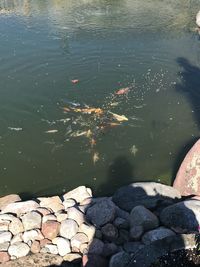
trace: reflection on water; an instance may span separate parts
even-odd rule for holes
[[[190,90],[195,83],[199,65],[199,39],[195,32],[194,18],[198,8],[198,1],[124,0],[117,1],[107,0],[81,0],[77,1],[53,0],[0,0],[0,155],[1,194],[18,192],[26,195],[60,193],[81,184],[88,184],[100,195],[102,191],[110,193],[123,184],[138,180],[152,180],[170,183],[173,178],[174,166],[180,151],[185,143],[198,136],[197,104],[191,101],[191,94],[195,95],[194,88]]]

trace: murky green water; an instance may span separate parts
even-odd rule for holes
[[[0,0],[0,170],[1,184],[0,191],[1,195],[13,192],[35,195],[61,193],[79,185],[85,184],[92,187],[97,194],[110,193],[123,184],[138,180],[150,180],[161,181],[169,184],[173,179],[180,153],[186,144],[199,135],[200,83],[200,42],[198,34],[194,32],[195,24],[195,16],[199,8],[199,1],[123,0],[62,0],[58,1],[54,0]],[[103,115],[83,114],[82,108],[103,108]],[[119,125],[112,125],[118,123],[110,112],[126,116],[129,121],[124,121]],[[118,89],[129,87],[129,94],[117,95]],[[69,112],[63,112],[63,107],[71,108]],[[80,81],[76,84],[72,83],[73,78]]]

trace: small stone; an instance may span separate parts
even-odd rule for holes
[[[154,241],[165,238],[166,237],[175,235],[175,233],[169,229],[164,227],[160,227],[158,228],[145,233],[142,238],[142,242],[145,244],[148,244]]]
[[[76,205],[76,201],[73,199],[66,199],[63,203],[65,210],[67,210],[67,209]]]
[[[74,207],[70,207],[72,208],[68,208],[67,212],[68,216],[68,219],[71,219],[77,222],[78,225],[80,225],[85,221],[84,218],[84,214],[76,208]]]
[[[114,203],[111,200],[107,199],[103,199],[95,204],[91,207],[87,209],[86,218],[93,224],[98,227],[100,227],[108,223],[113,221],[115,217],[116,208]]]
[[[7,205],[18,201],[21,201],[21,199],[19,195],[13,194],[11,194],[0,198],[0,210],[4,209]]]
[[[77,233],[71,240],[71,247],[74,248],[72,249],[77,248],[79,251],[81,244],[83,244],[88,242],[88,237],[83,233]]]
[[[66,254],[63,258],[64,261],[71,262],[80,262],[82,257],[81,256],[80,254],[76,253],[70,253]]]
[[[60,211],[58,210],[63,210],[64,208],[64,207],[61,200],[58,196],[53,196],[55,197],[42,197],[37,199],[40,201],[40,207],[47,208],[47,209],[49,208],[55,212]]]
[[[60,232],[60,236],[64,237],[68,239],[70,239],[76,234],[78,230],[78,226],[76,222],[74,220],[70,219],[67,219],[61,222]]]
[[[3,231],[8,231],[9,229],[9,227],[10,221],[2,221],[4,222],[0,222],[0,232]]]
[[[58,222],[61,222],[67,219],[68,218],[68,214],[63,212],[58,213],[60,212],[57,213],[55,214]]]
[[[40,240],[40,244],[41,248],[45,247],[47,244],[51,244],[51,240],[50,240],[46,238],[42,240]]]
[[[5,263],[10,260],[10,257],[8,253],[6,252],[1,251],[0,254],[0,263]]]
[[[60,229],[60,223],[56,221],[48,221],[42,224],[42,229],[41,231],[44,237],[51,240],[55,238],[58,234]]]
[[[104,243],[103,253],[104,257],[109,257],[117,253],[118,252],[118,248],[116,244],[112,243],[106,243],[105,245]]]
[[[81,232],[87,235],[89,242],[94,238],[95,232],[95,227],[91,225],[89,225],[85,223],[84,223],[82,224],[81,224],[79,228],[79,232]]]
[[[27,213],[21,217],[24,228],[25,231],[32,230],[32,229],[41,228],[42,219],[41,215],[38,212],[32,211]]]
[[[131,259],[131,255],[125,252],[120,252],[112,256],[111,261],[110,259],[109,267],[124,267],[128,266],[129,263]]]
[[[24,242],[27,243],[30,241],[39,240],[39,241],[43,239],[44,239],[44,237],[40,231],[39,229],[34,229],[36,230],[32,230],[24,232],[22,236]]]
[[[130,238],[134,240],[139,240],[142,235],[143,235],[144,231],[143,226],[139,226],[141,225],[137,226],[137,225],[132,227],[131,226],[130,233]]]
[[[10,223],[13,219],[17,218],[17,217],[11,214],[0,214],[0,222],[2,223],[6,221],[10,221]]]
[[[114,220],[113,225],[120,229],[128,229],[129,227],[129,221],[127,221],[127,220],[123,218],[118,217]]]
[[[51,244],[47,244],[48,245],[45,245],[46,250],[47,248],[47,252],[52,254],[57,255],[58,253],[58,249],[56,245]]]
[[[92,205],[79,205],[78,208],[81,212],[85,214],[87,211],[87,209]]]
[[[13,244],[18,242],[22,242],[23,241],[22,234],[23,233],[18,233],[20,234],[15,235],[12,239],[10,243]]]
[[[145,232],[146,231],[151,230],[157,228],[159,225],[159,221],[158,219],[153,213],[143,206],[135,206],[137,207],[133,208],[130,214],[130,224],[131,228],[137,226],[142,226]]]
[[[49,215],[44,215],[42,219],[42,223],[44,223],[48,221],[56,221],[57,220],[56,216],[52,214],[47,214]]]
[[[101,256],[99,255],[90,254],[86,255],[83,255],[82,260],[82,266],[85,267],[107,267],[108,265],[108,260]]]
[[[145,245],[140,242],[126,242],[123,247],[125,251],[125,252],[130,253],[134,253],[132,254],[136,253],[136,252],[144,247],[144,246]]]
[[[130,237],[129,232],[129,231],[124,229],[120,229],[119,231],[119,235],[116,241],[114,242],[118,245],[122,245],[126,242],[128,242]]]
[[[89,250],[89,247],[87,243],[84,243],[80,245],[79,250],[82,254],[87,254]]]
[[[130,219],[130,215],[129,212],[126,211],[122,209],[117,206],[116,207],[116,217],[119,217],[124,219],[128,221],[129,223]]]
[[[9,226],[9,231],[14,235],[16,235],[23,232],[24,231],[24,227],[20,219],[18,218],[13,218]]]
[[[7,251],[10,244],[10,242],[3,242],[5,243],[0,243],[0,251]]]
[[[92,197],[88,197],[90,198],[87,198],[80,203],[81,206],[90,205],[92,202]]]
[[[90,254],[103,255],[104,244],[101,240],[94,238],[93,240],[89,245],[89,252]]]
[[[44,208],[40,207],[35,210],[38,212],[43,216],[50,214],[53,212],[50,208]]]
[[[70,244],[69,240],[61,237],[58,237],[54,239],[53,238],[52,243],[57,245],[58,249],[58,253],[60,256],[64,256],[69,253],[71,252]]]
[[[0,232],[0,243],[9,242],[11,241],[12,235],[9,231],[5,232]]]
[[[77,200],[75,201],[79,203],[80,203],[84,201],[86,199],[92,197],[92,193],[91,190],[88,189],[84,186],[80,186],[71,191],[63,195],[64,200],[71,199]]]
[[[3,209],[2,209],[1,213],[13,213],[18,215],[16,216],[21,216],[19,215],[24,214],[26,213],[34,210],[38,208],[39,206],[40,205],[36,202],[32,200],[30,200],[28,201],[18,202],[9,204]]]
[[[101,231],[103,235],[104,238],[108,241],[113,241],[117,239],[118,235],[118,231],[116,227],[112,224],[109,223],[109,224],[104,225],[101,229]]]
[[[31,246],[31,252],[35,254],[35,253],[39,253],[40,251],[40,242],[36,240],[34,240]]]
[[[95,238],[100,239],[101,240],[103,236],[101,230],[97,229],[96,228],[95,234]]]
[[[8,252],[10,256],[13,256],[17,258],[22,257],[28,255],[30,251],[30,247],[25,243],[21,242],[16,242],[18,243],[15,243],[9,247]]]

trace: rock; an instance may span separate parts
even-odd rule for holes
[[[0,222],[10,221],[10,223],[13,219],[17,218],[17,217],[11,214],[0,214]]]
[[[41,207],[53,210],[53,212],[58,212],[56,211],[63,210],[64,208],[64,207],[61,200],[58,196],[55,196],[51,197],[42,197],[37,199],[40,201],[40,207]]]
[[[185,157],[179,169],[173,184],[173,187],[179,190],[181,194],[181,195],[185,196],[192,195],[200,195],[200,139],[199,139],[190,150]]]
[[[32,230],[24,232],[22,236],[24,242],[27,243],[30,241],[38,240],[39,241],[43,239],[44,239],[44,237],[40,231],[39,229],[34,229],[36,230]]]
[[[70,244],[69,240],[61,237],[58,237],[52,240],[53,245],[54,244],[57,245],[58,250],[58,254],[61,256],[65,256],[67,254],[71,252]]]
[[[129,231],[128,231],[124,229],[120,229],[119,231],[119,235],[116,241],[114,242],[118,245],[123,245],[124,243],[129,241],[130,236]]]
[[[91,190],[90,190],[84,186],[80,186],[75,189],[63,195],[64,201],[66,201],[68,199],[73,199],[77,202],[80,203],[84,201],[86,199],[92,197],[92,195]]]
[[[137,206],[133,208],[130,214],[130,224],[131,228],[137,226],[142,226],[145,232],[146,231],[151,230],[158,227],[159,225],[159,221],[157,217],[150,211],[143,206]]]
[[[118,217],[114,220],[113,225],[115,225],[117,228],[122,229],[128,229],[129,227],[129,221],[127,221],[127,220],[123,218]]]
[[[129,212],[125,211],[122,209],[120,209],[117,205],[116,207],[116,217],[119,217],[128,221],[129,223],[130,217],[130,216]]]
[[[78,225],[80,225],[85,221],[84,218],[84,214],[76,208],[74,207],[70,207],[72,208],[68,208],[67,212],[68,216],[68,219],[71,219],[77,222]]]
[[[4,264],[5,263],[9,261],[10,259],[10,257],[8,253],[6,252],[1,251],[0,254],[0,263]]]
[[[51,240],[50,240],[46,238],[42,240],[41,239],[40,244],[41,248],[45,247],[47,244],[51,244],[52,243]]]
[[[177,200],[181,198],[179,191],[172,187],[157,183],[153,182],[142,182],[140,183],[134,183],[127,186],[122,187],[116,191],[112,198],[113,202],[121,208],[127,211],[131,211],[135,206],[142,205],[149,209],[154,209],[158,205],[168,205],[172,204]]]
[[[76,222],[74,220],[70,219],[67,219],[61,222],[60,232],[60,236],[64,237],[65,238],[70,239],[76,234],[78,230],[78,226]]]
[[[186,229],[192,231],[198,231],[200,223],[200,201],[198,200],[188,200],[186,201],[180,202],[166,208],[161,212],[160,217],[162,224],[166,226],[167,227],[172,228],[180,227],[178,228]]]
[[[28,255],[30,251],[30,247],[25,243],[21,242],[18,242],[13,244],[9,247],[8,252],[10,256],[13,256],[17,258],[22,257]]]
[[[199,28],[200,26],[200,11],[199,11],[196,16],[196,23]]]
[[[96,228],[95,234],[95,238],[100,239],[101,240],[103,236],[101,230],[97,229]]]
[[[0,232],[0,243],[10,242],[12,237],[12,234],[8,231],[4,232]]]
[[[9,231],[14,235],[16,235],[23,232],[24,231],[24,227],[20,219],[18,218],[13,218],[10,224],[9,225]]]
[[[80,203],[81,206],[90,205],[92,204],[92,197],[90,197],[84,200]]]
[[[3,231],[8,231],[9,229],[9,227],[10,221],[2,221],[4,222],[0,222],[0,232]]]
[[[86,218],[94,224],[95,226],[100,227],[106,224],[107,223],[111,222],[114,220],[116,211],[116,208],[114,204],[111,200],[107,199],[106,199],[98,202],[91,207],[87,209]]]
[[[85,244],[81,244],[79,249],[80,253],[84,254],[88,254],[89,247],[88,243],[83,243]]]
[[[145,244],[148,244],[152,242],[157,240],[162,239],[169,236],[175,235],[175,233],[169,229],[164,227],[160,227],[158,228],[145,233],[142,238],[142,242]]]
[[[5,243],[0,243],[0,251],[7,251],[10,244],[10,242],[3,242]]]
[[[34,240],[31,246],[31,252],[35,254],[35,253],[39,253],[40,251],[40,242],[36,240]]]
[[[85,267],[108,267],[108,260],[107,260],[101,256],[99,255],[87,254],[89,255],[83,255],[82,262],[82,266]]]
[[[132,254],[136,253],[136,252],[144,247],[144,243],[143,245],[142,242],[126,242],[123,246],[123,247],[125,251],[126,252]]]
[[[126,267],[130,260],[130,255],[128,253],[124,252],[120,252],[112,256],[109,264],[109,267]]]
[[[139,225],[139,226],[137,225],[132,227],[131,226],[130,233],[130,238],[133,240],[139,240],[143,234],[144,233],[144,229],[143,226]]]
[[[19,195],[13,194],[11,194],[0,198],[0,210],[4,209],[7,205],[18,201],[21,201],[21,199]]]
[[[57,220],[56,216],[52,214],[47,214],[49,215],[44,215],[42,219],[42,223],[44,223],[48,221],[56,221]]]
[[[41,228],[42,219],[41,215],[38,212],[32,211],[27,213],[21,217],[25,232],[26,231],[34,229]]]
[[[80,254],[76,253],[70,253],[66,254],[63,258],[64,261],[71,262],[80,262],[82,257],[81,256]]]
[[[18,215],[16,216],[20,216],[20,215],[34,210],[38,208],[39,206],[40,205],[36,202],[32,200],[30,200],[28,201],[18,202],[9,204],[4,208],[2,209],[1,213],[13,213]]]
[[[104,225],[101,229],[101,231],[105,240],[110,241],[115,241],[117,239],[118,235],[118,231],[116,227],[112,224],[109,223],[109,224]]]
[[[88,241],[88,237],[83,233],[77,233],[71,240],[71,245],[72,249],[78,249],[80,252],[80,248],[81,244],[87,243]]]
[[[55,238],[58,234],[60,229],[60,223],[56,221],[48,221],[42,224],[42,227],[41,231],[44,237],[51,240]]]
[[[104,257],[109,257],[117,253],[118,252],[118,248],[116,244],[112,243],[106,243],[105,245],[104,243],[103,252]]]
[[[86,214],[87,209],[92,205],[79,205],[78,208],[82,213]]]
[[[57,255],[58,253],[58,247],[56,245],[50,244],[46,244],[45,247],[46,250],[47,248],[47,252],[52,254]]]
[[[38,212],[43,216],[47,215],[52,213],[53,211],[49,208],[47,208],[49,209],[40,207],[35,210]]]
[[[95,233],[95,227],[91,225],[89,225],[85,223],[81,224],[79,228],[79,232],[81,232],[87,235],[89,243],[94,237]]]
[[[13,244],[19,242],[23,242],[22,233],[20,233],[14,236],[13,237],[10,243]]]
[[[91,254],[99,255],[103,255],[104,244],[101,240],[94,238],[93,240],[89,245],[89,249],[88,253]]]
[[[55,214],[58,222],[62,222],[64,220],[68,218],[68,214],[63,212],[58,212]]]
[[[65,199],[67,200],[63,201],[63,204],[66,211],[67,209],[76,205],[76,201],[73,199]]]

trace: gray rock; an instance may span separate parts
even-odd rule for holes
[[[24,228],[25,231],[32,230],[32,229],[41,228],[42,218],[42,217],[38,212],[32,211],[27,213],[21,217]]]
[[[118,251],[118,246],[114,243],[106,243],[105,245],[104,243],[103,253],[104,257],[109,257],[117,253]]]
[[[133,208],[130,215],[130,224],[131,228],[137,226],[142,226],[145,232],[146,231],[151,230],[158,227],[159,225],[159,221],[157,217],[150,211],[143,206],[137,206]]]
[[[142,242],[145,244],[148,244],[154,241],[165,238],[166,237],[175,235],[175,233],[171,230],[167,228],[163,227],[160,227],[158,228],[145,233],[142,238]]]
[[[114,242],[118,245],[123,245],[124,243],[129,241],[130,236],[129,231],[128,231],[124,229],[120,229],[119,231],[119,235],[116,241]]]
[[[10,242],[12,237],[12,234],[8,231],[4,232],[0,232],[0,243]]]
[[[121,229],[128,229],[129,227],[129,221],[123,218],[118,217],[114,220],[113,224],[118,228]]]
[[[172,204],[177,200],[181,198],[179,191],[169,186],[153,182],[142,182],[140,183],[134,183],[127,186],[122,187],[118,190],[116,192],[113,196],[112,201],[122,209],[126,210],[127,211],[131,211],[135,206],[142,205],[146,207],[147,208],[151,209],[155,208],[158,204],[161,205],[168,205]]]
[[[93,224],[98,227],[105,225],[105,224],[113,221],[115,217],[116,208],[114,204],[111,200],[107,199],[106,199],[98,202],[91,207],[87,209],[86,218]]]
[[[118,235],[118,231],[116,227],[112,224],[109,223],[109,224],[104,225],[101,229],[101,231],[105,240],[110,241],[115,241],[117,239]]]
[[[3,208],[1,212],[2,214],[7,213],[13,213],[18,215],[16,216],[20,216],[20,215],[34,210],[38,208],[39,206],[40,205],[36,202],[32,200],[30,200],[28,201],[18,202],[9,204],[4,208]]]
[[[143,226],[139,225],[138,225],[131,227],[130,232],[130,239],[135,240],[139,240],[144,232],[144,230]]]
[[[91,242],[89,246],[89,250],[88,253],[90,254],[103,255],[104,244],[101,240],[94,238],[92,242]]]
[[[91,189],[87,188],[84,186],[80,186],[71,191],[63,195],[64,201],[66,201],[68,199],[72,199],[76,200],[76,202],[80,203],[84,201],[86,199],[92,197],[92,194]]]
[[[78,231],[78,226],[76,222],[74,220],[70,219],[67,219],[61,222],[60,231],[60,236],[65,238],[67,239],[71,239]]]
[[[144,247],[144,243],[143,245],[142,242],[126,242],[123,246],[123,247],[125,251],[126,252],[132,254],[136,253],[136,252]]]
[[[84,216],[84,214],[76,208],[74,207],[69,208],[67,209],[68,219],[72,219],[77,222],[78,225],[80,225],[85,221]]]
[[[180,228],[189,230],[194,231],[198,231],[198,228],[200,224],[200,201],[198,200],[188,200],[186,201],[180,202],[166,208],[161,212],[160,217],[162,224],[169,228],[173,227],[174,228],[178,227]]]
[[[53,245],[54,244],[57,245],[58,250],[58,254],[61,256],[65,256],[67,254],[71,252],[70,244],[69,240],[61,237],[58,237],[52,240]]]
[[[124,252],[120,252],[112,256],[109,264],[109,267],[126,267],[130,260],[130,255],[128,253]]]
[[[22,257],[28,255],[30,251],[30,247],[26,244],[22,242],[18,242],[13,244],[9,247],[8,252],[11,255],[9,256],[13,256],[17,258]]]

